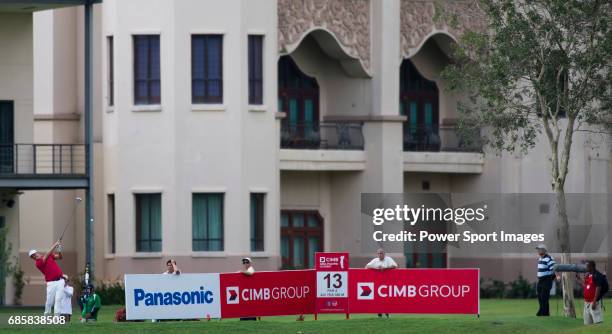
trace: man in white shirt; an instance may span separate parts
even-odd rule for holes
[[[177,264],[175,260],[173,259],[171,259],[166,262],[166,269],[168,269],[164,272],[161,273],[164,274],[168,274],[179,275],[181,274],[181,270],[177,267]]]
[[[244,257],[246,258],[242,258],[242,262],[243,268],[241,271],[244,275],[251,276],[255,273],[255,270],[252,264],[252,260],[248,257]]]
[[[371,260],[364,268],[382,271],[393,269],[398,267],[397,263],[390,257],[386,256],[385,252],[381,247],[377,251],[377,257]],[[377,317],[382,318],[382,313],[379,313]],[[389,318],[389,313],[385,313],[386,317]]]
[[[364,268],[370,269],[374,269],[383,271],[385,270],[398,268],[397,263],[391,258],[386,255],[384,249],[377,249],[377,257],[371,260]]]
[[[242,269],[240,272],[244,275],[249,276],[253,276],[255,272],[255,270],[252,264],[252,262],[251,258],[247,257],[243,258],[242,259]],[[240,318],[240,321],[256,321],[258,317],[242,317],[244,318]]]
[[[166,271],[165,271],[160,274],[169,275],[180,275],[181,271],[178,267],[176,261],[173,259],[169,259],[166,263]],[[156,319],[151,319],[151,322],[158,322],[158,320]]]

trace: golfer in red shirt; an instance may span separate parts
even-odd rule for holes
[[[64,286],[65,284],[62,271],[55,260],[63,258],[61,252],[55,252],[56,247],[60,245],[60,241],[56,241],[44,255],[34,250],[30,250],[28,255],[35,261],[35,265],[44,276],[46,283],[46,300],[44,315],[50,315],[52,306],[55,315],[59,315],[62,308],[62,302],[64,298]]]

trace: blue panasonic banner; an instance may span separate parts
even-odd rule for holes
[[[220,275],[216,273],[207,274],[155,275],[147,274],[125,275],[126,310],[127,320],[160,319],[183,319],[220,318]]]

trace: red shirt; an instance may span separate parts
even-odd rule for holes
[[[593,275],[588,273],[585,277],[584,286],[584,298],[585,302],[593,302],[595,297],[596,289],[597,288],[593,279]]]
[[[35,263],[36,267],[43,273],[45,277],[45,281],[49,282],[50,281],[55,281],[61,278],[63,274],[62,270],[57,264],[54,258],[53,253],[47,257],[46,262],[43,262],[42,258],[36,260]]]

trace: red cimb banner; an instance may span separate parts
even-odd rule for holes
[[[349,274],[349,313],[401,313],[424,314],[479,314],[479,269],[395,269],[382,271],[370,269],[350,269]]]
[[[291,271],[265,272],[256,272],[251,276],[247,276],[241,273],[220,273],[221,317],[226,318],[306,314],[315,313],[315,270],[293,270]]]
[[[349,253],[345,252],[315,252],[316,284],[316,304],[315,313],[346,313],[348,317],[348,275]]]

